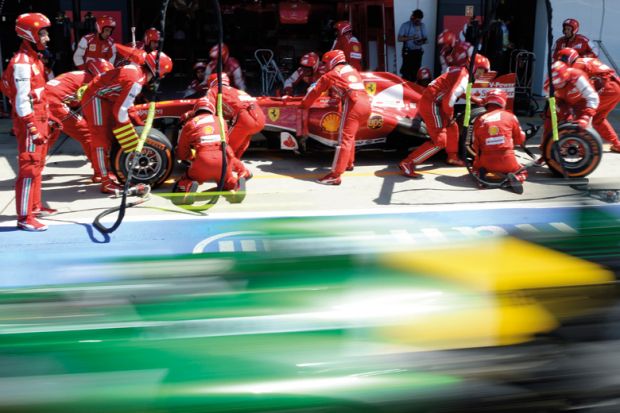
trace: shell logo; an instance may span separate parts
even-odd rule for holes
[[[360,47],[356,44],[357,45],[353,45],[353,48],[352,46],[353,51],[358,52],[360,51]]]
[[[334,112],[330,112],[323,116],[320,122],[320,125],[323,130],[329,133],[336,133],[339,129],[341,117],[338,113]]]
[[[496,126],[490,126],[488,130],[488,132],[490,136],[494,136],[499,134],[499,128]]]
[[[210,125],[207,125],[204,129],[204,133],[207,134],[212,134],[214,132],[214,128]]]

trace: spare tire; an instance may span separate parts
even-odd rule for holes
[[[168,138],[159,130],[151,128],[143,147],[134,166],[134,170],[132,176],[132,183],[143,183],[156,187],[163,183],[170,175],[173,169],[174,161],[173,147]],[[115,144],[112,150],[111,157],[111,163],[116,174],[120,181],[125,182],[128,172],[133,153],[129,153],[123,152],[118,144]],[[140,135],[144,127],[136,127],[136,132]]]
[[[602,141],[599,135],[594,129],[590,128],[585,129],[570,123],[566,123],[558,127],[558,151],[554,151],[551,131],[544,136],[545,141],[543,145],[543,156],[548,166],[553,173],[558,176],[564,176],[564,170],[568,178],[579,178],[587,176],[597,168],[602,158],[603,150]]]

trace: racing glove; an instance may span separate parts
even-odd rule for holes
[[[130,122],[126,122],[113,130],[113,134],[119,143],[123,151],[127,153],[134,151],[138,147],[139,137],[132,123]]]
[[[591,117],[586,115],[584,115],[579,118],[578,118],[576,122],[579,127],[584,128],[584,129],[588,127],[591,121]]]
[[[36,126],[33,122],[27,122],[26,125],[27,139],[31,141],[36,145],[42,145],[46,143],[47,141],[39,132]]]

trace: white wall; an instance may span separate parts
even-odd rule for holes
[[[620,0],[552,0],[553,12],[553,33],[554,41],[563,35],[561,23],[568,18],[577,19],[580,23],[579,33],[588,37],[594,50],[604,62],[610,63],[594,41],[601,40],[615,64],[620,65]],[[546,77],[545,71],[546,59],[546,36],[547,26],[545,0],[538,0],[535,39],[535,53],[537,57],[536,70],[533,87],[534,93],[541,94],[543,81]]]
[[[580,23],[579,33],[591,38],[591,44],[595,51],[604,62],[611,63],[599,49],[594,40],[602,40],[605,47],[616,64],[620,66],[620,0],[552,0],[553,14],[553,31],[554,41],[563,35],[561,24],[566,18],[576,18]],[[395,31],[396,35],[402,23],[408,20],[413,10],[420,8],[425,14],[424,21],[428,34],[429,42],[425,47],[425,52],[422,65],[433,68],[435,50],[437,5],[439,0],[394,0]],[[536,14],[534,49],[537,58],[534,69],[533,86],[533,93],[542,94],[542,86],[545,78],[547,46],[547,18],[545,4],[545,0],[538,0]],[[402,61],[401,53],[402,43],[397,41],[396,48],[397,69],[392,71],[398,74]]]
[[[402,47],[403,43],[397,41],[398,31],[401,25],[405,22],[409,21],[412,11],[418,8],[423,11],[424,15],[423,23],[425,24],[427,32],[428,42],[424,47],[424,53],[422,62],[422,66],[426,66],[433,70],[434,63],[435,41],[437,35],[436,30],[437,0],[394,0],[394,5],[396,49],[397,66],[395,73],[400,75],[400,68],[402,64]]]

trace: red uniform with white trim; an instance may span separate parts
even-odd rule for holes
[[[191,160],[191,165],[184,178],[200,183],[209,182],[219,183],[222,169],[222,153],[219,121],[215,116],[209,113],[202,113],[186,122],[181,131],[176,151],[177,160]],[[232,172],[235,156],[230,146],[226,145],[227,167],[223,190],[233,190],[237,188],[238,180]],[[195,157],[192,156],[192,149],[195,149]]]
[[[342,107],[341,118],[337,145],[331,170],[332,175],[338,177],[348,168],[352,168],[355,160],[355,138],[360,125],[366,122],[371,113],[371,106],[370,99],[364,87],[360,73],[350,64],[338,64],[324,74],[308,92],[300,104],[302,108],[307,109],[311,107],[313,102],[324,92],[329,89],[331,96],[337,96],[341,99]]]
[[[442,69],[442,73],[445,73],[450,66],[459,67],[469,67],[469,62],[473,52],[473,46],[469,42],[459,41],[452,47],[448,46],[443,47],[440,52],[440,61]]]
[[[575,122],[579,124],[583,127],[587,127],[596,113],[599,105],[599,97],[589,80],[588,75],[579,69],[571,68],[567,68],[567,79],[564,85],[555,87],[556,106],[558,115],[558,121]],[[551,129],[551,121],[548,116],[544,125],[545,132]],[[544,137],[548,133],[543,133]],[[559,63],[557,61],[554,66]]]
[[[315,82],[325,73],[323,64],[319,66],[315,72],[314,70],[311,76],[306,76],[306,70],[302,67],[300,67],[288,77],[284,83],[283,88],[286,94],[292,94],[296,86],[302,82],[310,85]]]
[[[109,158],[110,151],[114,136],[118,141],[125,152],[133,151],[138,143],[138,137],[128,115],[128,110],[134,103],[135,98],[140,94],[143,86],[147,81],[145,70],[142,66],[127,65],[110,70],[97,77],[90,83],[82,101],[83,113],[89,127],[91,135],[91,156],[95,173],[102,176],[102,188],[114,178],[110,171]]]
[[[33,211],[41,210],[41,189],[42,173],[48,148],[47,140],[49,136],[48,115],[48,105],[45,93],[45,68],[39,54],[34,50],[29,42],[23,41],[17,53],[13,56],[3,74],[3,91],[12,103],[12,120],[18,146],[18,172],[15,186],[16,196],[16,208],[18,221],[34,219]]]
[[[553,60],[557,60],[558,56],[558,52],[563,48],[573,48],[579,53],[580,57],[597,57],[590,45],[587,37],[580,34],[576,34],[570,38],[564,36],[557,39],[554,47]]]
[[[614,151],[620,152],[620,145],[617,134],[607,119],[610,112],[617,106],[620,101],[620,79],[614,70],[602,62],[597,58],[578,58],[572,65],[573,68],[581,70],[587,74],[598,93],[599,97],[599,104],[595,115],[592,120],[592,124],[594,128],[601,136],[605,140],[613,144]]]
[[[200,97],[205,96],[208,90],[208,85],[202,80],[197,79],[193,79],[187,88],[184,93],[184,98],[195,96],[196,97]]]
[[[475,121],[473,126],[474,130],[473,135],[473,146],[476,156],[473,165],[473,170],[477,173],[482,167],[489,172],[502,173],[514,173],[522,167],[517,160],[514,153],[514,144],[521,145],[525,142],[525,135],[521,128],[518,120],[515,115],[510,112],[495,106],[496,109],[488,112],[478,117]],[[522,182],[527,178],[527,171],[524,170],[515,176]]]
[[[358,39],[354,36],[344,35],[339,35],[334,42],[332,46],[331,50],[342,50],[346,57],[347,63],[354,67],[358,71],[362,71],[362,48],[361,44]]]
[[[64,133],[70,137],[78,141],[89,160],[91,156],[90,145],[91,138],[89,129],[83,116],[76,110],[80,103],[77,97],[77,92],[80,87],[92,80],[92,75],[85,71],[73,71],[64,73],[53,79],[48,81],[45,86],[46,95],[49,103],[50,114],[55,118],[61,122]],[[52,143],[57,137],[57,136],[51,138]]]
[[[444,148],[450,158],[458,159],[458,138],[459,132],[458,125],[453,121],[454,113],[454,105],[460,96],[465,93],[468,81],[468,70],[464,67],[451,67],[448,72],[441,75],[430,83],[423,93],[418,106],[418,112],[425,122],[431,141],[426,142],[416,149],[406,158],[404,162],[412,162],[417,165],[423,162]]]
[[[237,89],[244,91],[246,90],[245,82],[239,61],[233,57],[228,57],[224,63],[223,61],[223,65],[222,73],[226,73],[231,81],[231,85]],[[217,60],[212,60],[208,63],[205,75],[205,83],[209,75],[217,72],[216,68],[217,64]]]
[[[254,134],[259,133],[264,128],[265,122],[264,114],[258,105],[256,99],[243,91],[223,83],[222,88],[222,107],[223,115],[226,120],[231,122],[231,126],[228,132],[228,140],[236,158],[240,159],[250,144],[251,138]],[[211,83],[211,86],[207,94],[208,99],[215,105],[217,101],[217,88],[215,83]]]
[[[85,69],[85,64],[90,60],[100,58],[108,61],[113,64],[114,64],[116,57],[116,47],[112,38],[110,37],[104,40],[96,33],[91,33],[82,37],[79,42],[73,57],[74,63],[78,69]]]

